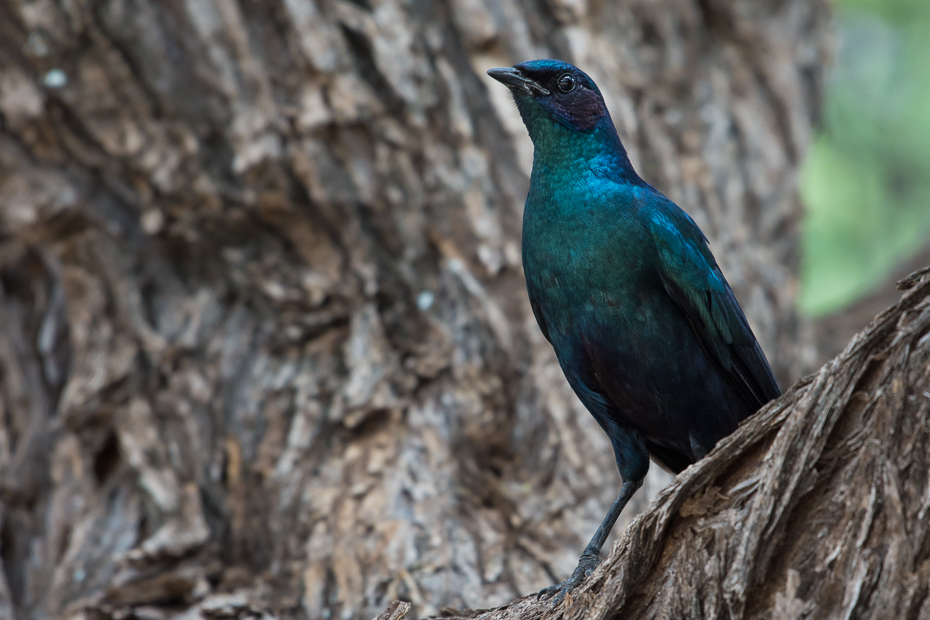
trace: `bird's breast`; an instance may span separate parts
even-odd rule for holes
[[[643,278],[641,262],[623,251],[606,251],[597,245],[597,239],[573,240],[569,234],[541,243],[524,245],[524,266],[529,296],[541,311],[550,327],[572,330],[580,329],[580,323],[592,327],[600,323],[606,323],[617,329],[635,329],[635,325],[648,320],[647,312],[650,302],[648,288],[641,285]]]

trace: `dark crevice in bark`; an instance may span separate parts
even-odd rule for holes
[[[356,32],[346,25],[342,24],[340,28],[353,54],[353,58],[359,75],[370,85],[372,90],[384,104],[393,117],[404,120],[406,107],[402,98],[394,89],[390,83],[381,73],[374,60],[374,53],[371,46],[371,42],[361,33]]]

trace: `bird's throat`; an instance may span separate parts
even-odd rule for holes
[[[639,178],[634,171],[624,148],[609,117],[605,117],[593,130],[581,132],[552,121],[552,126],[543,131],[529,131],[534,143],[533,178],[545,184],[560,182],[560,178],[579,178],[590,175],[619,182],[639,182]]]

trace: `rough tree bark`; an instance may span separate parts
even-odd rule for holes
[[[620,484],[606,439],[570,393],[526,303],[519,260],[519,227],[532,149],[507,94],[484,77],[484,69],[536,57],[562,57],[586,68],[601,86],[639,172],[689,211],[704,229],[784,386],[813,366],[810,328],[794,314],[799,207],[794,180],[818,107],[826,54],[827,3],[807,0],[635,0],[619,3],[572,0],[268,0],[3,0],[0,4],[0,502],[0,616],[21,618],[241,613],[269,607],[282,617],[370,617],[396,597],[411,600],[416,614],[504,602],[566,576]],[[653,494],[666,480],[654,474],[646,485]]]
[[[472,620],[587,619],[627,618],[778,619],[821,618],[930,619],[930,270],[929,266],[901,282],[909,290],[898,304],[878,316],[840,355],[751,418],[704,459],[681,474],[628,529],[606,560],[563,606],[555,608],[530,596],[491,610],[467,614]],[[401,618],[406,610],[401,602],[386,610],[384,617]]]

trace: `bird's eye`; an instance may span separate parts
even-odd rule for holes
[[[559,79],[557,84],[560,90],[564,93],[568,93],[575,89],[576,85],[576,82],[574,78],[571,74],[563,74]]]

